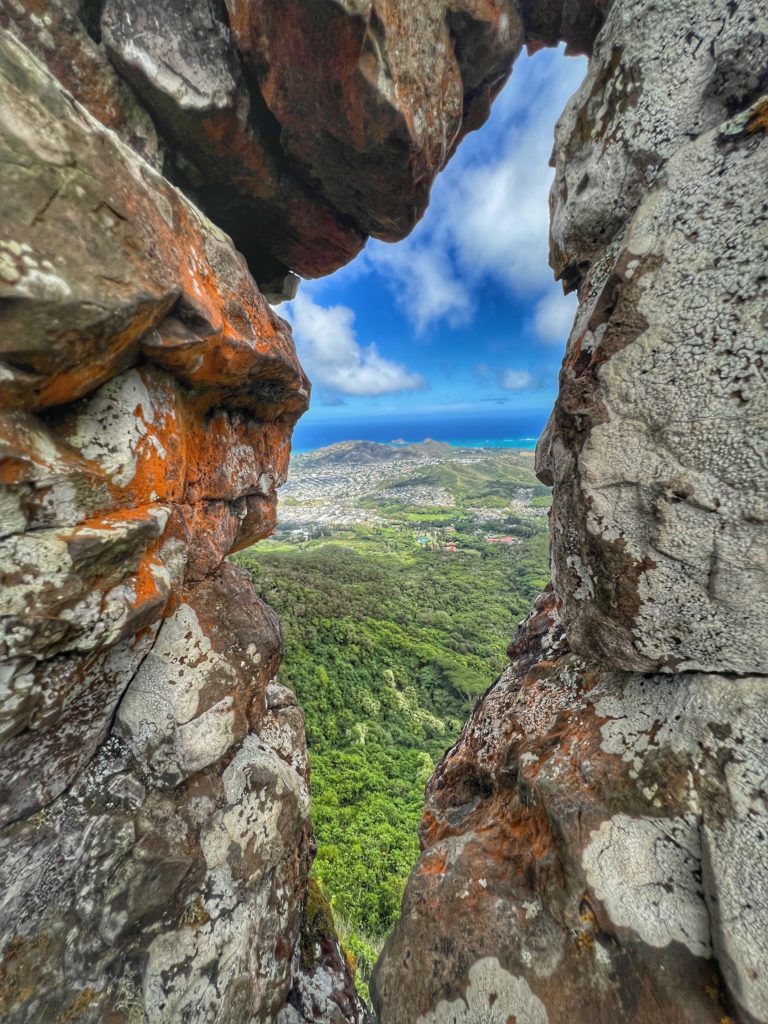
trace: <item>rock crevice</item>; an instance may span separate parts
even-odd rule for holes
[[[292,694],[274,681],[282,650],[279,624],[225,555],[270,534],[276,519],[276,491],[287,475],[292,428],[310,399],[288,325],[268,305],[293,292],[297,277],[327,274],[356,255],[369,237],[401,239],[424,212],[432,182],[467,132],[481,126],[520,49],[558,44],[590,55],[589,73],[557,124],[551,228],[551,265],[579,300],[554,410],[537,455],[540,477],[552,486],[552,589],[540,600],[510,651],[512,664],[484,698],[428,786],[420,859],[406,892],[402,918],[378,965],[373,988],[381,1024],[564,1022],[582,1005],[596,1022],[768,1022],[766,800],[766,387],[766,12],[759,0],[424,0],[310,0],[258,3],[242,0],[0,0],[0,558],[0,1016],[11,1024],[81,1021],[85,1024],[291,1024],[366,1020],[336,938],[306,880],[313,852],[303,720]]]

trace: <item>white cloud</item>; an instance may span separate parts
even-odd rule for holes
[[[394,248],[378,242],[369,243],[368,260],[381,274],[419,333],[443,318],[453,325],[468,321],[481,297],[485,280],[495,280],[534,305],[541,293],[551,287],[552,273],[548,265],[548,196],[553,174],[548,164],[553,145],[554,124],[568,98],[584,75],[584,62],[549,53],[529,59],[521,56],[486,128],[467,139],[434,186],[430,207],[412,235]],[[554,302],[542,314],[542,337],[554,333]]]
[[[354,327],[355,314],[352,309],[341,305],[326,307],[316,304],[308,295],[300,293],[288,306],[288,318],[292,323],[299,356],[311,379],[322,386],[340,394],[362,396],[385,395],[407,390],[425,389],[426,383],[421,375],[409,372],[405,367],[383,357],[374,343],[362,348],[357,340]]]
[[[473,305],[467,285],[455,275],[446,251],[431,245],[405,242],[395,247],[379,243],[371,244],[369,255],[373,263],[384,276],[387,284],[419,334],[433,322],[444,319],[453,327],[468,322],[473,312]]]
[[[551,143],[538,121],[534,125],[526,126],[506,139],[506,148],[492,163],[467,169],[455,184],[455,195],[440,219],[438,238],[452,248],[461,272],[475,278],[484,274],[501,281],[517,294],[523,294],[532,288],[545,286],[552,279],[548,264],[548,195],[552,174],[547,165]]]
[[[556,287],[539,300],[536,306],[534,316],[534,326],[539,337],[547,343],[562,345],[569,335],[575,315],[577,306],[577,300],[575,294],[563,295],[560,288]]]
[[[510,369],[502,370],[499,384],[502,389],[512,391],[521,391],[532,387],[535,382],[534,377],[529,372]]]
[[[481,362],[474,367],[475,376],[478,384],[483,387],[497,388],[506,391],[520,391],[538,389],[543,385],[540,377],[526,370],[507,368],[497,368]],[[483,401],[508,402],[510,398],[496,395],[481,399]]]

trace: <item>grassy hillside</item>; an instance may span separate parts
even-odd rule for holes
[[[417,472],[392,480],[389,485],[391,490],[421,485],[443,488],[449,492],[459,504],[481,508],[504,508],[511,501],[519,500],[523,491],[549,502],[550,489],[538,482],[533,471],[533,465],[521,465],[519,457],[515,452],[515,458],[501,454],[496,458],[470,465],[447,463],[428,466]]]

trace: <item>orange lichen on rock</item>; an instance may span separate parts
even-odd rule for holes
[[[10,412],[0,417],[0,475],[8,497],[5,585],[9,600],[3,614],[13,666],[10,686],[20,693],[9,722],[10,744],[0,758],[1,816],[28,813],[59,795],[103,739],[114,708],[161,624],[181,614],[186,586],[202,586],[230,552],[271,533],[276,523],[276,489],[286,477],[292,427],[309,402],[309,385],[297,359],[289,327],[268,306],[231,242],[162,177],[77,107],[16,40],[0,38],[0,71],[5,103],[28,113],[2,122],[2,142],[13,166],[34,167],[6,191],[3,298],[11,300],[1,348],[9,369],[0,388]],[[49,756],[19,773],[16,749],[30,726]],[[241,679],[238,743],[251,720],[251,704],[263,702],[264,677],[256,690]],[[237,601],[238,578],[224,572],[220,601]],[[71,739],[52,748],[54,729],[71,729]],[[40,132],[34,137],[23,126],[32,116]],[[44,725],[35,721],[48,704]],[[213,616],[204,628],[214,634]]]
[[[753,134],[760,131],[764,132],[768,132],[768,99],[763,99],[756,104],[745,127],[748,134]]]
[[[8,42],[0,76],[8,102],[29,102],[30,87],[38,89],[35,114],[40,132],[51,140],[46,149],[36,145],[25,132],[7,122],[3,144],[16,162],[36,168],[35,188],[5,189],[6,207],[0,206],[7,241],[0,239],[0,251],[23,251],[23,262],[16,262],[4,296],[25,300],[12,308],[4,326],[3,352],[10,365],[25,372],[22,382],[0,385],[0,393],[8,407],[32,409],[70,402],[90,392],[136,360],[141,340],[169,316],[186,328],[187,348],[164,357],[169,369],[191,384],[219,389],[222,400],[260,403],[259,391],[280,385],[280,396],[263,415],[275,415],[287,404],[297,416],[307,406],[309,387],[298,363],[287,326],[273,314],[254,284],[244,260],[221,233],[172,186],[105,131],[99,132],[82,111],[68,103],[63,92],[44,89],[44,70],[31,64],[21,73],[14,61],[21,52]],[[163,344],[143,346],[150,359],[155,347],[163,364]]]
[[[445,852],[440,850],[432,850],[419,861],[418,870],[423,874],[439,875],[444,873],[445,868],[447,861],[447,856]]]

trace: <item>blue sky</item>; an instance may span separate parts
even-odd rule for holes
[[[504,415],[549,410],[554,400],[558,371],[575,306],[574,296],[564,297],[547,264],[548,194],[553,172],[548,166],[556,118],[585,73],[585,62],[548,49],[530,58],[522,54],[486,125],[466,138],[434,186],[426,215],[406,241],[391,245],[372,240],[356,261],[327,278],[301,284],[297,300],[278,309],[293,324],[298,353],[313,383],[313,406],[305,418],[316,423],[396,416],[492,414]]]

